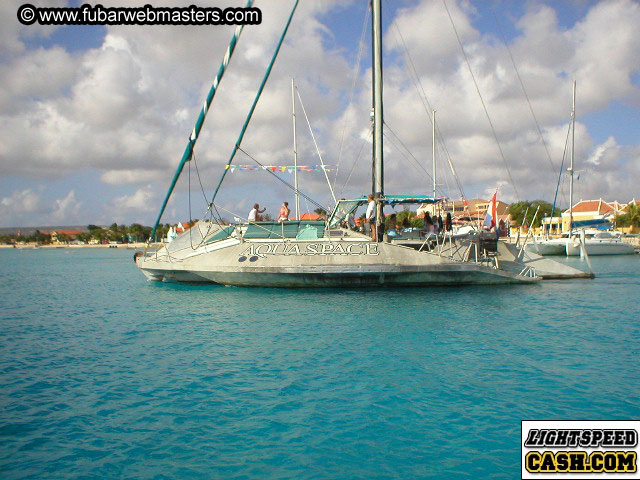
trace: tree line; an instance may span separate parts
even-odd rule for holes
[[[114,223],[108,227],[104,227],[91,224],[87,226],[87,231],[76,235],[73,238],[64,234],[57,234],[58,241],[65,242],[76,240],[85,243],[92,241],[102,242],[115,242],[126,243],[147,241],[152,232],[152,228],[138,223],[133,223],[129,225],[121,225]],[[551,216],[553,209],[553,216],[558,216],[567,209],[563,208],[553,208],[549,202],[538,200],[517,202],[510,205],[507,210],[511,216],[511,221],[513,226],[525,224],[531,227],[540,227],[542,218]],[[5,234],[0,236],[0,244],[10,244],[23,241],[29,243],[47,244],[52,242],[50,232],[43,232],[37,230],[29,235]],[[631,204],[626,212],[618,214],[614,220],[616,227],[640,227],[640,204]],[[402,224],[406,217],[410,225],[418,228],[422,226],[422,220],[416,216],[415,212],[405,209],[397,213],[397,221]],[[171,224],[158,224],[155,240],[159,241],[166,236]],[[316,213],[326,216],[326,212],[317,208]],[[540,209],[534,222],[533,216],[539,205]]]
[[[508,211],[511,216],[511,221],[513,226],[518,226],[524,224],[530,227],[541,227],[542,218],[547,217],[559,217],[564,212],[568,210],[567,208],[553,208],[552,204],[548,202],[540,200],[522,201],[509,204]],[[631,226],[640,227],[640,204],[630,204],[625,213],[620,213],[615,216],[613,222],[616,227],[629,227]],[[541,207],[534,221],[533,218],[538,207]]]
[[[75,240],[85,243],[96,241],[99,243],[110,242],[128,243],[137,242],[143,242],[147,241],[152,232],[152,228],[138,223],[127,225],[113,223],[109,227],[103,226],[99,226],[91,224],[87,226],[87,231],[72,236],[61,233],[56,234],[58,241],[63,243]],[[8,234],[0,235],[0,243],[7,244],[19,242],[46,244],[52,243],[51,232],[44,232],[38,230],[28,235]],[[170,224],[159,224],[156,233],[156,239],[159,240],[166,236],[171,226]]]

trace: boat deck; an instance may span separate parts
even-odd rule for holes
[[[497,251],[494,256],[500,268],[513,272],[521,272],[525,266],[532,267],[535,271],[543,280],[560,279],[593,278],[595,277],[593,273],[585,272],[547,257],[539,255],[530,251],[525,251],[523,257],[518,259],[519,249],[515,244],[499,241],[497,244]],[[393,239],[392,243],[428,251],[438,251],[439,247],[434,235],[433,240],[417,239]],[[450,250],[464,250],[465,246],[469,244],[469,240],[463,239],[456,239],[457,246],[449,247],[446,241],[442,247],[442,254],[454,253]]]
[[[520,268],[524,264],[535,268],[536,274],[540,276],[543,280],[558,279],[592,278],[596,277],[593,273],[585,272],[554,260],[526,250],[522,259],[518,260],[518,255],[519,249],[515,244],[503,242],[499,242],[498,248],[499,260],[502,268],[513,270]]]

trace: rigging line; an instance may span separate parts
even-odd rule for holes
[[[409,70],[410,76],[418,93],[418,95],[430,121],[432,120],[430,113],[433,110],[419,78],[418,74],[406,43],[398,25],[395,20],[393,23],[405,51],[410,68]],[[436,125],[436,135],[440,142],[445,155],[446,160],[455,180],[458,189],[463,199],[465,196],[462,184],[456,171],[443,135],[438,125]]]
[[[338,203],[337,202],[331,183],[328,176],[322,156],[317,143],[308,117],[303,103],[301,97],[298,87],[296,85],[295,89],[306,120],[319,158],[321,163],[322,169],[329,187],[331,195],[333,199],[334,205]]]
[[[309,212],[310,214],[310,209],[308,200],[305,198],[304,198],[307,209],[306,209],[308,214]],[[302,214],[299,215],[302,216]],[[300,220],[299,218],[298,220]]]
[[[192,151],[197,141],[201,129],[203,125],[208,111],[211,105],[219,84],[221,81],[232,56],[243,29],[244,25],[238,25],[235,30],[231,40],[228,46],[217,74],[213,82],[190,137],[167,193],[151,233],[150,239],[153,238],[174,188],[183,170],[185,164],[191,157]],[[253,0],[248,0],[247,7],[253,6]]]
[[[222,219],[218,211],[218,218],[214,218],[213,211],[209,208],[208,208],[204,218],[208,215],[210,216],[210,221],[205,235],[201,235],[201,240],[194,248],[191,231],[191,226],[189,229],[190,241],[192,250],[199,248],[202,244],[204,240],[209,234],[213,226],[213,220],[215,219],[216,224],[220,225]],[[209,205],[203,186],[197,165],[196,154],[194,149],[191,159],[193,161],[200,187],[205,201],[205,205]],[[191,161],[189,163],[189,208],[190,224],[192,223],[191,202]]]
[[[206,235],[203,236],[200,244],[201,246],[202,242],[210,232],[212,227],[213,220],[215,219],[215,223],[219,225],[222,223],[222,217],[216,209],[217,219],[214,215],[212,208],[207,208],[207,211],[205,213],[205,219],[208,214],[211,221],[208,227]],[[196,159],[195,150],[193,153],[193,160],[201,190],[205,201],[205,205],[209,206],[210,204],[207,198],[201,179]]]
[[[216,211],[217,216],[218,216],[216,220],[217,223],[220,224],[224,223],[222,217],[218,211],[216,206],[214,205],[213,207]],[[210,211],[211,219],[213,219],[214,218],[213,211]]]
[[[265,166],[247,152],[240,147],[238,147],[238,150],[245,154],[249,158],[262,168],[262,170],[270,174],[289,188],[296,192],[295,187],[277,175],[272,171],[263,167]],[[305,198],[318,207],[323,209],[327,212],[327,208],[321,204],[317,202],[307,195],[299,190],[297,190],[297,193]]]
[[[341,197],[354,171],[356,165],[358,161],[361,157],[364,147],[369,141],[373,133],[372,126],[368,132],[367,137],[363,139],[360,149],[352,165],[351,169],[347,178],[340,192]]]
[[[269,65],[254,99],[248,115],[242,128],[233,150],[226,164],[228,166],[231,164],[237,152],[238,151],[258,102],[265,87],[268,79],[285,37],[292,20],[294,14],[298,6],[299,0],[295,0],[295,3],[288,18],[285,28],[279,40]],[[217,195],[228,170],[226,167],[212,196],[211,201],[213,203]]]
[[[537,129],[548,159],[549,163],[554,170],[557,168],[553,162],[540,126],[534,111],[529,97],[524,86],[524,84],[512,54],[511,50],[508,45],[504,31],[493,9],[489,6],[490,9],[494,17],[499,30],[513,66],[520,85]]]
[[[205,205],[209,205],[209,201],[207,199],[205,191],[203,187],[203,186],[199,172],[196,159],[195,150],[192,155],[192,159],[194,163],[199,184],[205,201]]]
[[[243,217],[243,216],[239,214],[224,208],[225,207],[219,206],[214,205],[215,209],[219,208],[227,212],[236,218],[242,220],[246,220],[246,223],[254,226],[259,229],[263,230],[266,232],[273,233],[279,238],[284,240],[285,238],[283,235],[273,231],[253,221],[250,221],[247,217]]]
[[[195,247],[193,243],[192,232],[192,228],[196,225],[191,225],[194,223],[192,217],[191,192],[191,161],[189,161],[188,174],[188,199],[189,221],[189,233],[190,249],[195,250],[201,246],[204,240],[209,233],[211,228],[211,225],[208,226],[207,232],[203,237],[201,230],[199,230],[201,237],[200,241]],[[195,155],[193,151],[191,159],[195,159]]]
[[[361,59],[365,44],[365,37],[371,6],[368,1],[368,6],[366,10],[359,43],[359,49],[356,60],[349,100],[344,121],[339,152],[334,179],[334,187],[337,181],[338,174],[344,143],[348,118],[349,118],[350,108],[352,104],[357,80],[359,76]]]
[[[444,175],[443,175],[445,180],[446,190],[447,192],[451,192],[452,190],[449,182],[449,178],[450,172],[445,168],[441,169],[444,171]],[[437,163],[437,155],[436,157],[436,165]]]
[[[394,140],[394,137],[390,137],[389,135],[385,133],[385,137],[397,148],[399,153],[405,160],[409,160],[409,164],[420,174],[423,174],[429,181],[429,177],[427,177],[427,173],[425,169],[416,161],[411,161],[410,152],[408,155],[395,141],[401,142],[395,135],[396,140]]]
[[[460,38],[447,5],[446,0],[442,0],[446,10],[457,40],[463,55],[464,59],[477,91],[494,137],[497,143],[498,148],[510,181],[518,200],[520,200],[519,194],[503,151],[497,136],[494,126],[483,98],[478,84],[472,69],[467,55]]]
[[[427,179],[432,183],[432,177],[428,172],[415,158],[407,149],[407,154],[395,143],[394,139],[385,133],[386,139],[390,141],[391,144],[397,148],[399,153],[406,160],[411,160],[411,156],[416,161],[408,163],[420,174],[424,174]],[[387,130],[394,134],[398,142],[402,143],[400,139],[387,126]],[[437,187],[437,191],[441,194],[446,197],[445,193],[443,192],[441,188]],[[406,149],[406,145],[404,148]]]
[[[413,154],[386,122],[384,124],[389,132],[395,137],[405,150],[420,168],[422,169],[429,180],[433,181],[433,178],[426,169],[416,158]]]
[[[409,156],[396,144],[394,139],[387,134],[385,133],[384,135],[386,139],[390,141],[390,143],[398,149],[398,151],[402,157],[406,160],[410,160]],[[414,162],[409,162],[409,164],[419,173],[417,174],[422,174],[426,173],[425,171],[421,171],[419,167],[420,167],[420,164],[415,165],[417,164]]]
[[[188,200],[189,222],[189,234],[190,244],[192,251],[194,248],[192,238],[192,233],[191,226],[192,220],[191,197],[191,161],[189,161],[188,172]],[[192,153],[192,159],[193,157],[193,151]]]
[[[562,171],[564,164],[564,160],[565,160],[568,147],[570,131],[571,131],[571,124],[569,124],[563,153],[562,160],[560,167],[560,173],[558,177],[558,180],[555,193],[554,200],[551,213],[552,218],[555,209],[558,193],[562,176]]]

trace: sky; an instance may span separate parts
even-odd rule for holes
[[[385,193],[394,194],[430,194],[432,190],[432,108],[437,111],[436,180],[438,194],[451,198],[489,198],[497,188],[500,201],[553,200],[561,166],[568,168],[566,142],[572,107],[572,81],[576,80],[575,200],[601,198],[623,202],[640,197],[640,26],[640,3],[632,0],[581,1],[545,1],[383,0]],[[6,0],[0,6],[0,227],[134,223],[153,225],[198,114],[233,33],[232,26],[23,26],[15,14],[22,1]],[[321,164],[302,109],[303,105],[337,198],[365,195],[371,191],[371,112],[370,19],[366,0],[302,0],[234,163],[293,166],[291,77],[295,78],[302,102],[295,106],[299,165]],[[166,223],[203,218],[294,2],[290,0],[255,1],[263,16],[262,25],[245,27],[229,67],[220,85],[195,150],[195,160],[186,166],[161,222]],[[281,182],[268,172],[237,169],[227,174],[215,202],[223,218],[246,217],[253,203],[259,203],[275,216],[283,200],[293,206],[292,173],[278,173]],[[333,201],[322,172],[300,172],[300,191],[320,205],[330,207]],[[561,176],[558,203],[565,208],[569,204],[567,175]],[[78,6],[81,1],[35,1],[35,6]],[[243,6],[245,1],[210,0],[199,6]],[[189,6],[194,0],[160,0],[154,6]],[[149,2],[108,2],[104,6],[141,6]],[[314,210],[316,205],[301,198],[301,213]],[[365,41],[360,47],[363,24]]]

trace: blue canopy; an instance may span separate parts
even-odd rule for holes
[[[346,218],[360,206],[369,203],[368,197],[365,196],[354,199],[347,200],[343,199],[339,201],[328,221],[329,228],[335,227]],[[384,206],[385,205],[408,204],[422,204],[426,203],[431,204],[438,203],[444,201],[445,197],[435,197],[424,195],[386,195],[381,199]]]
[[[588,220],[576,221],[572,222],[572,228],[587,228],[608,229],[614,225],[610,221],[603,219],[594,219]]]

